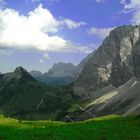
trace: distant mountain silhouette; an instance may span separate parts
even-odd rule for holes
[[[66,63],[58,62],[60,63],[55,63],[51,69],[46,73],[44,74],[38,71],[32,71],[30,72],[33,77],[38,80],[42,82],[48,84],[46,85],[57,86],[61,86],[68,85],[75,81],[78,77],[80,73],[78,70],[78,66],[75,66],[71,63]]]

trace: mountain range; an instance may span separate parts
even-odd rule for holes
[[[25,119],[47,119],[69,121],[69,120],[78,121],[98,116],[102,116],[112,114],[127,115],[140,114],[140,68],[140,26],[128,26],[124,26],[118,27],[111,31],[108,37],[106,37],[101,46],[96,50],[90,54],[77,66],[70,64],[59,63],[55,64],[47,73],[43,74],[41,72],[33,71],[29,73],[23,68],[19,67],[13,72],[5,74],[0,74],[0,109],[1,113],[10,116]],[[55,85],[57,87],[52,87]],[[62,85],[64,86],[57,86]]]
[[[49,71],[45,73],[39,72],[41,71],[36,71],[34,70],[30,71],[30,74],[37,80],[43,83],[46,83],[47,85],[54,86],[61,86],[68,85],[74,82],[79,76],[85,65],[89,58],[90,58],[91,54],[86,58],[77,66],[71,63],[66,63],[58,62],[60,63],[55,63]]]
[[[65,111],[68,107],[71,101],[72,96],[71,91],[69,87],[59,88],[53,88],[42,83],[34,79],[26,70],[21,67],[17,67],[14,72],[4,74],[0,75],[0,112],[6,116],[7,116],[25,119],[33,119],[31,120],[38,119],[46,119],[59,120],[59,119],[64,112],[65,115]]]
[[[32,71],[30,72],[33,77],[38,80],[42,82],[47,84],[48,85],[55,86],[59,86],[68,85],[74,81],[78,76],[79,75],[78,66],[76,66],[71,63],[66,63],[58,62],[60,63],[55,63],[51,69],[46,73],[44,73],[44,74],[38,71]]]

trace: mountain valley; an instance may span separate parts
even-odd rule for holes
[[[1,113],[7,116],[15,117],[21,119],[40,119],[68,121],[79,121],[95,117],[109,115],[113,114],[126,116],[129,115],[140,115],[140,96],[139,92],[140,82],[139,77],[140,79],[140,62],[139,64],[140,56],[140,26],[122,26],[116,28],[110,32],[109,36],[105,39],[100,47],[81,62],[77,67],[72,64],[58,63],[53,66],[47,73],[43,74],[38,71],[31,71],[29,74],[23,67],[19,67],[13,72],[5,74],[0,74],[0,107]]]

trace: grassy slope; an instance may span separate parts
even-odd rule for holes
[[[39,121],[21,121],[21,122],[17,120],[0,117],[0,140],[140,140],[140,117],[135,117],[123,118],[116,116],[107,116],[105,117],[99,118],[77,123],[72,123],[68,124],[59,122]]]

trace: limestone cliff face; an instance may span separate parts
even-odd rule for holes
[[[80,96],[84,99],[87,99],[94,96],[95,91],[96,91],[101,88],[108,85],[112,85],[116,87],[118,87],[125,83],[133,77],[135,77],[139,78],[140,76],[140,27],[138,26],[123,26],[115,28],[113,31],[111,31],[108,37],[104,40],[102,44],[92,55],[86,64],[81,74],[78,79],[75,83],[74,88],[74,92],[75,94]]]

